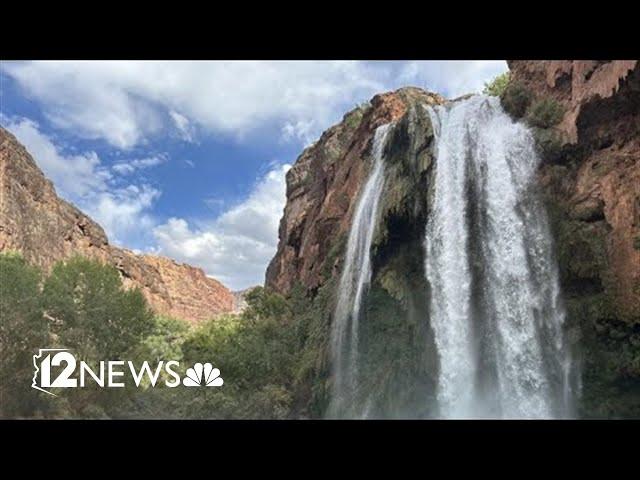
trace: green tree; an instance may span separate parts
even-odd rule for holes
[[[63,262],[58,262],[45,282],[43,289],[43,304],[45,316],[50,322],[52,332],[55,336],[57,346],[71,349],[77,358],[97,369],[101,360],[130,360],[141,343],[153,329],[154,323],[153,314],[139,289],[124,289],[119,274],[114,267],[80,257],[75,257]],[[135,409],[135,387],[104,389],[90,383],[88,387],[59,392],[68,405],[68,416],[76,416],[84,418],[121,417],[126,413]]]
[[[41,273],[37,268],[29,266],[20,255],[13,253],[2,253],[0,257],[0,417],[11,418],[46,414],[48,402],[31,387],[33,372],[32,356],[37,353],[39,348],[48,347],[49,334],[46,322],[43,317],[40,291]]]
[[[211,320],[194,329],[183,343],[184,366],[189,366],[195,362],[211,362],[220,370],[226,384],[220,389],[211,388],[202,393],[186,392],[194,397],[183,404],[185,417],[232,418],[284,418],[290,413],[293,399],[294,367],[299,354],[294,321],[287,301],[279,295],[258,286],[246,295],[248,306],[241,315],[226,315]]]
[[[80,257],[75,257],[66,261],[57,263],[44,283],[43,294],[45,313],[52,323],[52,330],[58,335],[61,345],[74,350],[81,359],[111,360],[121,358],[134,347],[139,344],[152,331],[154,324],[153,314],[139,289],[124,289],[118,273],[114,267]]]
[[[493,96],[500,96],[504,91],[509,83],[510,79],[510,72],[507,71],[497,76],[490,82],[485,82],[484,85],[483,94]]]

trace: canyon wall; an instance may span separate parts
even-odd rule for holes
[[[220,313],[232,311],[234,307],[234,298],[231,292],[217,280],[207,277],[201,269],[176,262],[167,258],[148,255],[138,255],[128,250],[110,245],[103,228],[71,204],[58,197],[53,185],[44,175],[28,152],[11,133],[0,127],[0,251],[19,251],[29,263],[48,271],[54,263],[74,255],[80,255],[99,260],[116,267],[121,274],[125,287],[139,287],[154,310],[158,313],[197,322],[210,318]]]
[[[583,385],[582,409],[585,415],[599,417],[640,417],[640,61],[510,61],[511,82],[524,86],[533,101],[550,98],[562,106],[563,114],[558,123],[540,133],[554,135],[560,140],[550,155],[544,155],[539,175],[541,188],[553,220],[562,285],[572,333],[579,338],[579,354],[583,363]]]

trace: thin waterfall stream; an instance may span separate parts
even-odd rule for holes
[[[391,124],[385,124],[376,129],[372,145],[373,167],[360,195],[353,218],[348,240],[345,262],[339,284],[338,297],[331,336],[331,346],[334,381],[330,411],[333,415],[340,416],[348,412],[354,415],[353,407],[357,408],[358,378],[359,371],[358,354],[360,310],[364,293],[371,279],[370,249],[376,224],[379,202],[384,184],[384,172],[383,151],[388,132]]]

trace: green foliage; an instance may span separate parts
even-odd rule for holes
[[[510,72],[507,71],[497,76],[490,82],[485,82],[483,92],[483,94],[493,96],[500,96],[505,90],[510,80]]]
[[[504,89],[500,96],[501,102],[505,111],[517,119],[524,116],[532,100],[532,94],[529,89],[519,82],[515,81],[510,81]]]
[[[192,331],[184,341],[182,348],[185,365],[190,365],[197,361],[210,361],[223,372],[225,387],[209,392],[207,400],[195,399],[182,406],[185,417],[210,418],[284,418],[290,413],[293,396],[291,388],[294,368],[298,354],[289,306],[283,297],[258,286],[245,296],[248,306],[241,315],[224,315],[204,323]]]
[[[269,291],[262,287],[256,287],[246,293],[245,298],[248,305],[244,315],[245,318],[257,320],[268,317],[283,317],[287,312],[289,307],[285,299],[281,295]]]
[[[41,273],[37,268],[29,266],[21,256],[13,253],[0,254],[0,400],[0,417],[20,417],[30,415],[40,416],[47,405],[42,398],[33,394],[29,380],[32,374],[31,356],[48,343],[49,335],[47,325],[43,317],[39,292]]]
[[[0,283],[2,290],[0,301],[2,320],[0,324],[0,366],[1,388],[0,417],[80,417],[99,418],[110,416],[114,405],[126,406],[130,404],[130,393],[124,389],[99,390],[95,388],[74,389],[62,392],[54,399],[30,388],[33,374],[32,356],[41,348],[70,348],[80,358],[95,367],[98,360],[111,360],[134,354],[146,337],[149,347],[154,346],[153,332],[160,335],[164,324],[154,327],[153,315],[139,290],[124,290],[118,272],[113,268],[97,262],[77,257],[55,265],[50,275],[43,282],[41,271],[28,265],[21,256],[11,253],[0,254]]]
[[[82,358],[93,359],[118,359],[143,340],[153,329],[153,315],[139,289],[124,290],[118,272],[114,267],[80,257],[76,257],[64,262],[57,263],[44,284],[43,293],[43,304],[47,316],[53,320],[52,329],[62,341],[64,346],[75,350]]]
[[[56,264],[44,282],[39,270],[28,265],[18,254],[1,254],[0,258],[1,312],[0,335],[1,417],[121,418],[285,418],[291,415],[299,384],[295,382],[306,336],[300,329],[301,312],[308,310],[308,302],[303,298],[294,304],[278,294],[260,287],[246,294],[247,307],[241,315],[223,315],[195,326],[178,319],[161,316],[154,317],[140,291],[135,289],[125,290],[118,273],[113,267],[78,257]],[[224,388],[190,389],[165,387],[163,373],[154,388],[145,377],[140,388],[102,389],[92,385],[79,389],[63,389],[54,399],[31,389],[32,355],[45,346],[70,348],[76,356],[95,368],[100,360],[130,359],[136,363],[175,360],[180,362],[180,374],[196,362],[210,362],[220,369],[225,382]]]
[[[559,123],[562,119],[564,115],[564,107],[554,99],[547,97],[534,101],[529,109],[527,116],[527,121],[533,126],[541,128],[549,128]]]
[[[347,113],[344,117],[344,121],[347,128],[355,130],[357,128],[358,128],[362,120],[366,108],[361,105],[357,105],[355,109]]]

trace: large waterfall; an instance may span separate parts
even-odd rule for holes
[[[416,237],[415,248],[423,241],[424,250],[414,254],[426,281],[416,295],[424,300],[423,316],[405,318],[394,309],[387,327],[371,324],[381,313],[370,309],[363,315],[371,290],[372,275],[371,244],[379,218],[379,204],[395,186],[385,179],[384,150],[389,125],[377,128],[373,143],[373,168],[359,195],[352,221],[331,332],[332,387],[329,417],[544,418],[571,418],[575,373],[566,339],[565,318],[549,223],[543,205],[534,187],[538,163],[533,136],[525,125],[514,121],[503,111],[496,97],[475,96],[436,107],[426,107],[425,118],[430,118],[435,140],[433,144],[434,169],[425,179],[426,195],[424,240]],[[379,285],[376,303],[370,303],[367,309],[376,308],[381,300]],[[404,139],[401,134],[394,136],[394,142]]]
[[[376,224],[379,201],[384,184],[384,173],[383,150],[390,124],[379,126],[375,131],[372,148],[373,168],[361,192],[353,218],[347,245],[345,262],[339,284],[338,296],[331,336],[331,346],[334,380],[330,413],[335,416],[354,415],[361,416],[363,411],[358,405],[358,354],[360,309],[363,296],[371,278],[370,249]]]
[[[550,233],[545,211],[532,186],[538,162],[532,136],[526,127],[511,120],[502,110],[498,98],[475,96],[465,100],[429,109],[436,139],[436,166],[433,202],[426,230],[426,273],[430,288],[430,321],[435,335],[439,364],[437,399],[441,418],[556,418],[571,416],[571,362],[563,329],[564,315]]]

